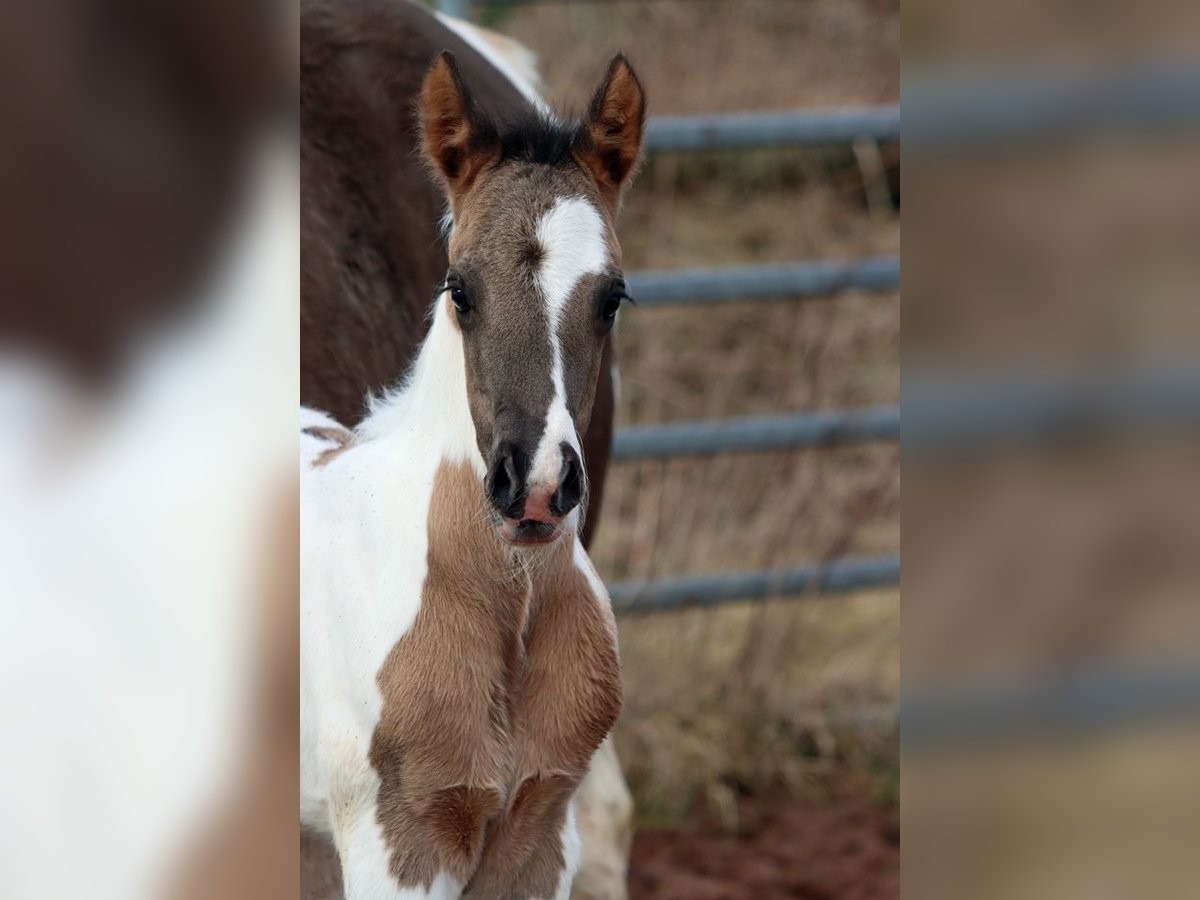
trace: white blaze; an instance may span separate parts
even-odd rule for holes
[[[538,223],[537,238],[544,255],[535,277],[547,306],[552,354],[553,397],[547,415],[545,429],[531,462],[529,484],[557,485],[561,467],[560,443],[566,442],[583,457],[573,420],[567,408],[561,340],[559,330],[565,307],[580,280],[585,276],[602,272],[608,263],[608,247],[605,237],[605,225],[597,209],[584,198],[561,198]]]

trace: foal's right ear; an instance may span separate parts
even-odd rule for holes
[[[422,127],[425,153],[445,182],[452,205],[468,191],[481,171],[500,156],[500,144],[495,126],[473,101],[452,53],[443,50],[426,74],[422,90]]]
[[[646,100],[640,81],[623,54],[617,54],[610,63],[606,75],[594,95],[573,147],[575,159],[591,173],[602,193],[614,209],[619,205],[621,193],[633,174],[641,155],[646,113]]]

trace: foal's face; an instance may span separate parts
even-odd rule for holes
[[[503,520],[502,534],[514,541],[554,540],[563,518],[583,500],[586,490],[581,437],[588,425],[603,347],[625,295],[618,250],[607,214],[580,171],[558,171],[531,164],[513,162],[485,179],[461,208],[451,245],[451,261],[443,299],[462,332],[469,402],[478,445],[489,467],[486,486],[491,502]]]
[[[581,436],[587,429],[604,346],[626,294],[613,222],[620,194],[640,151],[644,106],[640,87],[624,59],[615,59],[580,129],[540,126],[526,132],[501,136],[473,105],[450,57],[443,55],[428,75],[423,98],[426,148],[446,183],[454,219],[448,275],[440,298],[462,335],[469,403],[478,445],[487,466],[485,490],[498,517],[502,536],[514,543],[546,543],[561,535],[566,518],[587,493]]]

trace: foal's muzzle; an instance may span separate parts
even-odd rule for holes
[[[556,478],[530,480],[531,453],[511,442],[501,442],[493,454],[485,486],[489,502],[502,518],[501,535],[508,541],[518,544],[548,543],[557,539],[562,532],[564,519],[580,502],[583,495],[586,477],[582,463],[576,451],[565,442],[560,445],[560,466]]]

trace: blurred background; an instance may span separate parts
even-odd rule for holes
[[[1195,4],[944,3],[913,0],[904,4],[905,181],[910,213],[906,234],[904,352],[905,596],[903,722],[904,893],[925,898],[1179,898],[1195,896],[1200,872],[1195,853],[1200,797],[1194,772],[1200,712],[1199,370],[1200,78]]]
[[[637,810],[629,889],[633,898],[895,897],[899,891],[899,768],[896,714],[900,688],[899,585],[824,595],[818,590],[767,590],[767,599],[618,616],[627,699],[615,739]],[[726,301],[661,303],[635,272],[895,258],[900,249],[898,140],[849,131],[833,140],[712,150],[651,152],[625,201],[618,231],[633,295],[644,302],[623,312],[619,328],[618,432],[640,426],[894,407],[900,396],[900,297],[895,280],[880,289],[818,290],[800,298],[734,290]],[[549,100],[559,110],[579,110],[614,51],[626,52],[647,89],[652,117],[775,111],[888,110],[899,102],[900,9],[889,0],[738,0],[600,0],[596,2],[458,3],[473,21],[515,38],[536,54]],[[899,553],[900,447],[894,438],[812,447],[614,462],[591,555],[610,586],[745,571],[775,571],[847,558],[874,559]]]

